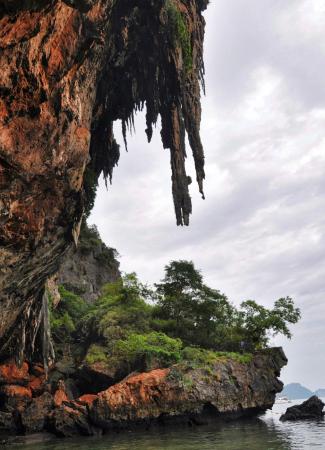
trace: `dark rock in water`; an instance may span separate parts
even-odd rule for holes
[[[324,404],[317,396],[312,396],[307,400],[300,405],[296,405],[288,408],[285,414],[283,414],[280,418],[281,421],[299,420],[314,419],[318,419],[324,416],[323,410]]]
[[[0,388],[0,400],[1,410],[8,412],[13,412],[18,411],[24,408],[31,403],[32,399],[32,393],[30,389],[22,386],[16,385],[7,385]]]
[[[249,358],[222,356],[212,364],[193,367],[186,364],[177,364],[167,368],[131,374],[120,382],[97,394],[88,385],[88,392],[76,398],[68,384],[78,383],[78,372],[72,372],[73,367],[68,362],[58,366],[62,378],[56,381],[44,380],[44,374],[41,368],[37,367],[22,373],[23,379],[29,379],[28,385],[11,384],[0,386],[0,432],[8,434],[28,434],[48,431],[59,437],[67,437],[79,435],[90,436],[97,435],[107,430],[159,425],[179,423],[199,424],[221,419],[231,419],[258,414],[273,406],[276,393],[281,391],[283,386],[276,376],[287,361],[281,348],[273,348],[257,352]],[[92,372],[93,380],[89,380],[98,390],[103,379],[95,380],[99,373]],[[11,367],[11,373],[18,371],[19,367]],[[9,364],[2,364],[0,371],[7,368]]]
[[[53,399],[51,394],[45,391],[42,395],[34,399],[28,407],[22,411],[21,416],[21,424],[24,432],[29,433],[34,433],[43,431],[45,426],[47,414],[49,413],[53,406]]]
[[[0,434],[1,432],[10,433],[15,433],[16,431],[16,426],[14,416],[12,413],[0,411]]]
[[[70,437],[78,435],[91,436],[98,435],[100,430],[90,424],[88,418],[88,411],[87,406],[77,405],[73,402],[65,402],[61,407],[54,410],[48,417],[48,430],[59,437]]]

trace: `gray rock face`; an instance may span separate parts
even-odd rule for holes
[[[119,263],[116,259],[117,253],[114,249],[107,247],[102,241],[96,229],[83,226],[81,231],[79,243],[77,248],[72,248],[68,253],[57,275],[57,284],[62,285],[68,290],[82,297],[89,302],[95,301],[100,294],[100,290],[104,284],[116,281],[120,278]]]
[[[2,432],[3,433],[7,434],[8,433],[13,434],[17,431],[16,430],[15,422],[13,414],[9,412],[0,411],[0,437]],[[1,441],[0,439],[0,443],[1,445]]]
[[[25,433],[29,434],[30,433],[40,432],[44,430],[46,421],[47,414],[49,413],[53,406],[53,400],[51,394],[48,392],[44,392],[40,397],[34,398],[31,404],[25,409],[21,413],[21,424]]]
[[[88,416],[87,407],[78,405],[72,402],[63,405],[52,412],[48,418],[48,430],[59,437],[70,437],[78,435],[89,436],[93,436],[97,434],[100,434],[98,430],[89,423]]]
[[[288,408],[285,414],[283,414],[280,418],[281,421],[306,420],[311,419],[318,419],[324,417],[323,409],[325,404],[316,396],[312,396],[307,400],[300,405],[296,405]]]

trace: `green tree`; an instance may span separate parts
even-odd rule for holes
[[[197,333],[193,337],[197,345],[207,348],[221,349],[225,347],[225,343],[229,338],[229,331],[233,325],[234,321],[235,310],[234,306],[230,303],[227,297],[218,290],[213,289],[203,284],[201,291],[201,296],[199,300],[195,305],[195,326]]]
[[[300,312],[290,297],[282,298],[275,302],[274,308],[270,310],[252,300],[243,302],[240,309],[235,308],[224,294],[206,285],[200,272],[195,267],[192,261],[173,261],[165,267],[165,278],[156,286],[157,292],[157,303],[153,313],[154,319],[152,323],[154,328],[176,338],[181,338],[186,345],[193,345],[219,351],[238,351],[244,348],[252,350],[267,346],[271,335],[282,334],[290,338],[291,336],[288,326],[297,322],[300,317]]]
[[[169,265],[165,266],[165,276],[161,283],[156,284],[157,302],[157,307],[155,311],[155,316],[159,319],[165,320],[166,330],[174,336],[186,339],[186,335],[192,332],[195,320],[195,303],[199,298],[203,283],[202,276],[199,271],[196,270],[192,261],[182,261],[172,261]],[[160,325],[164,326],[163,322],[160,322]]]
[[[161,320],[157,322],[164,330],[175,337],[179,337],[186,343],[190,345],[199,345],[208,348],[216,348],[223,344],[228,329],[232,322],[233,312],[233,307],[229,302],[226,296],[204,284],[202,275],[195,267],[192,261],[182,261],[173,261],[165,267],[165,276],[161,283],[156,285],[158,297],[157,305],[154,314]]]
[[[270,310],[258,304],[253,300],[249,300],[242,303],[238,316],[238,321],[245,344],[249,346],[251,349],[262,348],[268,345],[270,337],[278,334],[282,334],[291,339],[291,333],[288,325],[297,323],[301,316],[299,308],[296,308],[293,301],[289,296],[284,298],[281,298],[274,303],[274,308]]]

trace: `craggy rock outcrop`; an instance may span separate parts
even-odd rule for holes
[[[176,365],[169,368],[154,370],[146,373],[132,374],[124,380],[97,394],[87,394],[70,399],[66,389],[66,384],[63,379],[53,383],[44,381],[40,372],[42,388],[36,393],[29,387],[35,372],[35,366],[28,367],[29,380],[26,387],[15,385],[3,385],[0,397],[0,432],[27,433],[47,431],[61,437],[77,435],[97,435],[112,429],[131,428],[138,426],[162,425],[171,422],[198,424],[213,420],[235,418],[260,413],[273,406],[276,394],[282,390],[283,385],[278,379],[281,368],[288,362],[281,348],[275,348],[258,352],[247,362],[223,357],[213,365],[192,368],[188,365]]]
[[[100,239],[99,235],[95,230],[83,225],[80,236],[78,247],[71,248],[64,260],[56,277],[56,283],[63,286],[68,290],[82,297],[88,302],[94,302],[100,295],[101,289],[105,284],[117,281],[121,276],[119,269],[120,264],[116,259],[117,252],[113,249],[106,246],[104,242]]]
[[[21,420],[20,424],[22,429],[24,433],[29,434],[43,431],[45,429],[47,422],[47,418],[49,414],[53,407],[53,400],[52,395],[48,392],[44,392],[43,394],[33,399],[31,403],[25,408],[21,412],[20,416]]]
[[[0,385],[16,384],[19,385],[27,385],[29,380],[29,365],[25,362],[20,366],[22,367],[17,367],[16,364],[11,361],[6,364],[2,364],[0,367]]]
[[[309,419],[318,419],[323,418],[324,414],[323,409],[325,405],[317,396],[312,396],[307,400],[300,405],[297,405],[287,408],[286,412],[280,418],[281,421],[308,420]]]
[[[260,413],[273,406],[276,393],[280,392],[283,386],[277,377],[281,368],[287,361],[281,349],[271,349],[255,355],[250,363],[243,363],[233,360],[220,361],[210,368],[184,368],[180,366],[174,366],[168,369],[157,369],[147,373],[135,375],[99,394],[90,409],[91,420],[100,427],[107,429],[132,425],[132,423],[143,422],[147,424],[154,420],[165,421],[169,419],[185,418],[190,421],[198,421],[207,414],[216,417],[239,417],[245,415]]]
[[[191,203],[188,188],[190,181],[185,172],[185,129],[193,152],[199,188],[203,196],[204,158],[199,134],[200,118],[200,82],[203,76],[203,50],[204,20],[201,13],[207,6],[208,0],[33,0],[23,2],[16,0],[0,0],[0,306],[0,358],[14,353],[23,362],[24,355],[31,356],[36,348],[38,354],[50,351],[46,314],[47,302],[43,295],[46,279],[58,270],[60,260],[73,241],[77,241],[85,198],[89,200],[94,187],[89,180],[95,183],[100,173],[110,178],[119,158],[119,147],[113,137],[113,122],[121,118],[124,132],[133,125],[133,113],[147,106],[147,136],[151,139],[153,126],[161,116],[163,146],[171,151],[172,187],[177,223],[188,225]],[[45,344],[41,345],[36,338],[38,332]]]

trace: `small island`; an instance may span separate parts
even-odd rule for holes
[[[252,300],[241,303],[240,308],[235,307],[225,295],[205,284],[203,276],[191,261],[172,261],[166,266],[163,280],[153,287],[141,284],[134,273],[121,276],[118,269],[117,252],[105,246],[95,227],[82,226],[79,248],[70,253],[55,281],[49,282],[45,293],[49,307],[50,344],[46,338],[42,344],[50,347],[50,362],[48,367],[36,354],[34,361],[24,361],[20,368],[11,359],[0,366],[0,428],[3,433],[24,434],[47,431],[60,437],[101,434],[110,430],[166,425],[170,423],[195,424],[207,423],[212,420],[231,419],[258,414],[273,406],[276,394],[282,390],[283,385],[278,379],[281,368],[288,362],[281,348],[268,348],[269,332],[290,335],[288,324],[297,322],[300,314],[290,298],[278,299],[270,311]],[[111,281],[100,287],[96,283],[103,271]],[[90,287],[96,285],[99,292],[96,296]]]

